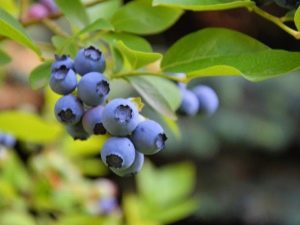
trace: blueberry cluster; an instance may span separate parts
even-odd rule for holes
[[[109,167],[113,172],[120,176],[125,176],[135,174],[141,170],[144,160],[144,154],[149,155],[157,153],[164,148],[167,138],[163,129],[157,122],[147,119],[140,115],[137,106],[130,99],[118,98],[114,99],[105,104],[110,90],[110,85],[103,73],[105,69],[105,60],[103,54],[99,50],[91,46],[80,50],[73,61],[68,55],[56,56],[56,60],[51,67],[51,75],[49,85],[53,91],[63,96],[55,103],[55,115],[58,121],[65,125],[67,132],[75,139],[85,140],[91,135],[102,135],[108,133],[110,136],[104,144],[101,153],[101,157],[105,165]],[[77,82],[77,74],[81,75],[81,79]],[[77,95],[72,94],[77,88]]]
[[[215,91],[210,87],[205,85],[199,85],[195,87],[191,90],[189,90],[185,84],[179,83],[178,86],[180,90],[181,96],[181,104],[178,110],[178,114],[182,115],[191,116],[195,115],[198,113],[202,113],[206,114],[211,115],[217,110],[219,104],[219,100],[217,95]]]

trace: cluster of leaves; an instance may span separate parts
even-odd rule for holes
[[[197,199],[190,197],[195,185],[195,170],[188,162],[156,169],[148,162],[145,164],[145,168],[142,173],[137,177],[138,191],[136,194],[127,194],[123,196],[123,212],[116,208],[102,215],[99,202],[107,197],[107,193],[113,192],[110,186],[105,185],[106,180],[91,180],[81,176],[81,172],[86,171],[82,166],[84,161],[80,161],[80,165],[81,171],[78,170],[78,164],[62,153],[48,149],[45,153],[36,155],[32,157],[25,163],[20,161],[14,151],[9,151],[5,156],[0,159],[0,193],[2,197],[0,204],[0,223],[7,225],[28,225],[47,224],[51,225],[86,224],[112,224],[116,225],[120,224],[164,224],[173,222],[186,216],[193,212],[197,206]],[[92,160],[84,165],[91,167]],[[169,185],[176,187],[171,190]],[[179,182],[185,185],[176,185]],[[94,172],[96,167],[92,164]]]
[[[176,119],[175,111],[180,104],[180,93],[173,81],[189,83],[193,78],[212,76],[242,76],[248,80],[259,81],[289,73],[300,69],[300,53],[271,49],[257,40],[238,32],[221,28],[208,28],[191,33],[177,41],[164,53],[154,52],[150,44],[144,36],[161,33],[177,22],[186,10],[200,11],[209,10],[221,10],[239,7],[245,7],[273,22],[297,38],[299,38],[299,32],[288,27],[283,23],[291,19],[273,17],[256,6],[254,1],[244,0],[211,0],[207,1],[189,0],[135,0],[123,5],[120,0],[71,1],[55,0],[61,11],[42,20],[18,22],[16,9],[10,5],[15,1],[9,1],[0,6],[0,30],[1,40],[10,39],[32,49],[44,62],[31,72],[30,83],[33,88],[40,88],[48,83],[53,54],[70,54],[73,58],[79,48],[92,44],[103,50],[108,62],[106,74],[110,80],[124,79],[138,92],[148,104],[165,117],[171,127],[175,125],[169,119]],[[72,206],[78,204],[77,199],[69,199],[68,190],[62,193],[58,193],[51,189],[35,163],[43,162],[42,167],[47,164],[47,153],[36,159],[29,169],[24,168],[12,152],[8,163],[3,166],[1,176],[0,194],[4,197],[0,219],[3,224],[16,219],[15,224],[27,224],[36,224],[27,212],[31,208],[64,210],[62,220],[53,224],[73,224],[77,222],[96,224],[102,224],[101,218],[91,218],[80,214]],[[194,183],[194,168],[187,164],[156,170],[147,164],[137,179],[140,195],[129,195],[124,197],[125,214],[128,224],[157,224],[170,223],[191,213],[196,208],[196,200],[189,199]],[[58,138],[63,130],[46,115],[42,118],[34,114],[12,111],[0,112],[1,129],[12,133],[20,140],[47,145],[55,142],[63,146],[64,151],[78,166],[85,175],[99,176],[105,174],[97,159],[88,157],[98,152],[103,141],[97,137],[84,143],[65,142]],[[28,35],[25,27],[34,24],[42,24],[48,27],[54,34],[51,39],[51,51],[46,50]],[[0,66],[8,64],[12,56],[0,50]],[[296,26],[300,31],[300,9],[298,8],[292,17]],[[69,186],[89,183],[79,175],[76,184],[68,181]],[[186,73],[186,78],[176,78],[167,74],[181,72]],[[51,218],[44,217],[42,212],[40,224],[51,224]],[[57,20],[65,19],[69,20],[68,28],[62,27]],[[44,194],[54,193],[53,198],[50,202],[45,202]],[[148,66],[160,60],[159,68]],[[53,106],[54,99],[48,100],[49,104]],[[74,177],[74,173],[63,177]],[[50,52],[52,58],[47,58]],[[12,174],[19,174],[15,178]],[[31,128],[28,136],[28,127]]]
[[[160,33],[174,24],[186,10],[217,10],[241,7],[248,7],[256,12],[257,7],[253,1],[220,1],[213,0],[202,3],[198,1],[138,0],[122,5],[119,0],[103,1],[74,1],[71,7],[68,2],[57,0],[57,4],[63,14],[70,23],[72,33],[67,33],[56,23],[52,20],[50,28],[57,34],[52,37],[52,42],[56,54],[70,54],[73,58],[78,48],[91,43],[103,49],[108,57],[109,64],[106,72],[110,79],[122,78],[127,80],[156,111],[171,118],[176,118],[175,111],[180,103],[180,95],[174,84],[166,79],[188,82],[197,77],[226,75],[227,76],[235,76],[240,75],[251,81],[258,81],[285,74],[300,68],[300,53],[271,49],[258,41],[244,34],[227,29],[217,28],[209,28],[194,32],[180,39],[163,54],[157,52],[153,52],[150,44],[143,36]],[[38,46],[26,33],[23,27],[8,13],[4,10],[0,9],[1,34],[30,48],[43,58],[42,53]],[[38,88],[46,84],[49,77],[49,68],[52,61],[50,59],[43,63],[32,72],[30,79],[33,88]],[[167,76],[167,72],[183,72],[188,75],[183,79]],[[161,61],[160,68],[150,71],[146,66],[159,60]],[[1,52],[1,64],[9,62],[9,56]],[[299,9],[295,14],[295,25],[299,27]]]

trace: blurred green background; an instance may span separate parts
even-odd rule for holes
[[[120,178],[110,173],[102,164],[99,153],[105,137],[93,137],[87,141],[73,141],[55,120],[53,113],[53,107],[58,96],[52,93],[49,89],[33,90],[29,87],[28,78],[30,71],[39,63],[37,58],[24,48],[7,40],[1,45],[14,59],[9,65],[0,69],[0,129],[4,132],[9,131],[8,127],[15,126],[17,143],[14,149],[0,148],[0,225],[75,225],[94,224],[161,225],[165,224],[188,225],[200,224],[207,225],[300,225],[300,104],[300,79],[299,72],[283,77],[257,83],[251,83],[241,78],[231,77],[222,77],[199,79],[190,83],[189,88],[198,84],[207,84],[215,89],[220,99],[220,109],[212,116],[199,115],[191,118],[179,117],[177,125],[161,117],[146,105],[143,112],[146,116],[160,121],[168,131],[169,138],[166,149],[158,155],[149,157],[141,173],[132,178]],[[223,12],[186,13],[178,23],[164,34],[147,37],[155,49],[162,51],[184,34],[208,26],[218,26],[229,27],[246,33],[262,41],[271,47],[292,50],[300,49],[299,43],[291,39],[288,35],[242,9]],[[112,81],[112,92],[108,98],[134,96],[138,95],[124,80]],[[52,34],[46,27],[36,25],[28,29],[31,35],[40,42],[49,41]],[[272,4],[267,6],[276,13],[283,13],[282,9]],[[62,25],[66,22],[62,19],[58,21]],[[244,20],[236,20],[240,15]]]

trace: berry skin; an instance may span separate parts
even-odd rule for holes
[[[86,132],[90,134],[100,134],[102,135],[106,133],[106,130],[103,125],[102,120],[102,114],[103,108],[102,106],[98,106],[93,108],[92,108],[85,112],[85,113],[82,120],[83,127]]]
[[[55,107],[55,115],[58,121],[66,125],[73,125],[79,122],[84,112],[83,106],[81,102],[75,96],[71,95],[67,95],[62,97],[56,102]]]
[[[98,209],[99,213],[103,214],[107,215],[105,214],[109,214],[111,213],[118,208],[118,203],[116,199],[117,198],[111,197],[102,197],[98,202]]]
[[[91,106],[95,106],[103,103],[107,96],[110,90],[109,84],[105,77],[100,73],[96,72],[89,72],[91,73],[87,73],[84,77],[82,77],[78,84],[78,95],[81,100],[87,105]]]
[[[137,107],[131,101],[127,99],[118,98],[111,101],[105,106],[103,110],[102,117],[103,125],[108,132],[113,135],[120,136],[126,136],[130,134],[136,127],[139,121],[139,115]]]
[[[196,114],[198,112],[199,108],[199,102],[197,96],[191,91],[185,88],[180,88],[182,101],[181,99],[181,104],[178,110],[178,113],[183,115],[192,116]]]
[[[74,70],[74,63],[72,59],[68,56],[67,55],[63,55],[59,56],[60,55],[55,55],[55,60],[51,66],[51,70],[52,72],[60,68],[60,67],[64,65],[67,69],[71,69]]]
[[[137,150],[138,151],[146,155],[151,155],[156,153],[163,149],[165,146],[165,141],[167,140],[167,136],[166,136],[162,127],[156,122],[152,120],[146,120],[138,124],[132,135],[132,140]]]
[[[212,115],[217,109],[219,104],[219,100],[218,97],[216,93],[211,87],[203,85],[199,85],[192,89],[193,93],[194,92],[198,99],[200,107],[199,108],[200,111],[204,111],[210,115]]]
[[[83,76],[88,73],[91,72],[100,72],[102,73],[105,69],[105,61],[104,56],[101,51],[92,46],[90,46],[90,47],[82,49],[80,49],[75,58],[74,63],[75,68],[76,72]]]
[[[2,145],[8,148],[11,148],[15,146],[16,142],[16,138],[13,136],[9,134],[3,133],[1,131],[0,136],[0,145]]]
[[[67,132],[72,136],[74,140],[84,140],[88,139],[89,135],[84,129],[81,122],[76,123],[78,124],[72,125],[67,125],[66,128]]]
[[[42,19],[48,16],[49,15],[49,11],[47,7],[46,8],[43,4],[37,3],[36,3],[32,5],[31,6],[28,10],[27,13],[28,18],[35,19]]]
[[[111,169],[113,172],[119,176],[123,177],[136,175],[136,174],[140,172],[144,163],[144,154],[141,153],[137,151],[135,153],[135,159],[133,163],[129,168],[122,170]]]
[[[77,85],[77,80],[75,72],[71,69],[69,69],[64,65],[63,65],[58,68],[53,70],[50,79],[49,84],[52,90],[57,93],[63,95],[69,94],[73,91],[74,91]]]
[[[111,169],[126,169],[130,167],[133,163],[135,158],[135,149],[133,144],[128,138],[122,137],[110,137],[104,144],[101,153],[101,158],[105,165],[109,167]]]

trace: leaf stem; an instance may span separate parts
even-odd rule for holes
[[[68,37],[68,34],[59,26],[53,21],[49,19],[43,19],[41,22],[50,30],[57,35],[59,35],[63,37]]]
[[[182,78],[166,74],[162,73],[155,72],[141,71],[129,71],[131,72],[123,73],[116,74],[110,77],[113,79],[116,79],[129,77],[136,76],[152,76],[159,77],[167,79],[178,82],[186,83],[190,80],[186,78]]]
[[[285,31],[294,37],[294,38],[299,39],[300,39],[300,32],[295,30],[284,24],[282,20],[279,18],[263,10],[255,5],[248,7],[249,10],[254,12],[255,13],[259,15],[267,20],[271,21],[273,23],[278,26]]]

